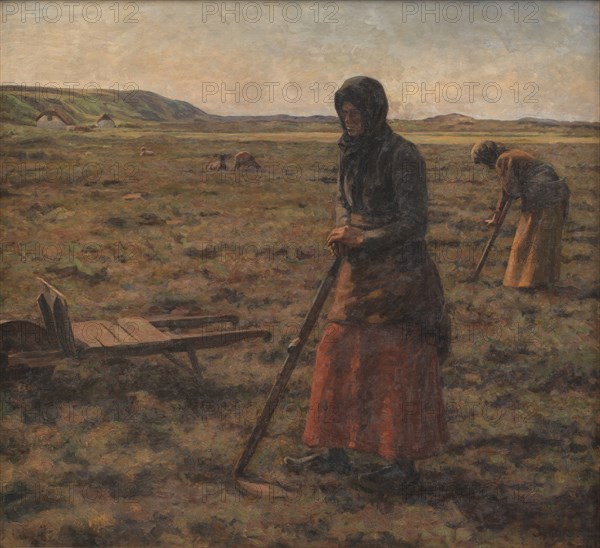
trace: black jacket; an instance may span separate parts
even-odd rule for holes
[[[333,305],[329,314],[329,320],[356,324],[403,323],[418,326],[445,352],[449,346],[449,325],[441,282],[435,265],[429,256],[424,239],[427,228],[427,192],[425,162],[415,145],[393,132],[386,121],[388,108],[384,90],[380,83],[368,77],[357,77],[346,81],[335,96],[335,104],[344,132],[338,143],[341,151],[338,184],[337,226],[350,224],[364,231],[365,241],[362,247],[349,249],[341,267]],[[360,111],[365,131],[361,136],[351,138],[345,128],[340,108],[348,101]]]

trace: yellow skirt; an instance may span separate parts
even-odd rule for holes
[[[531,288],[551,284],[558,281],[560,277],[561,247],[562,232],[564,223],[564,204],[560,203],[548,208],[531,212],[523,212],[520,218],[503,282],[504,286],[526,288]]]

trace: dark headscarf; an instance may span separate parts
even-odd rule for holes
[[[383,86],[375,79],[363,76],[358,76],[346,80],[335,94],[334,102],[343,130],[343,135],[340,140],[343,144],[352,146],[358,140],[365,141],[391,131],[386,121],[388,110],[388,103]],[[362,135],[354,138],[349,136],[344,124],[341,109],[344,102],[349,102],[361,112],[364,131]]]
[[[494,166],[500,155],[509,150],[507,147],[500,143],[487,140],[485,141],[480,141],[474,145],[471,151],[471,155],[472,159],[475,164],[481,163],[488,166]]]
[[[360,197],[364,173],[371,151],[383,141],[392,131],[387,123],[388,103],[384,88],[380,82],[372,78],[364,76],[356,76],[345,81],[335,94],[334,104],[344,132],[337,143],[342,151],[342,159],[340,167],[342,179],[346,174],[352,178],[353,195],[358,202]],[[360,112],[364,131],[361,135],[353,137],[348,134],[341,111],[344,102],[349,102]]]

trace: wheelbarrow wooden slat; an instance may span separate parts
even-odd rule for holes
[[[208,333],[199,335],[179,336],[175,335],[165,340],[121,344],[110,347],[95,346],[81,349],[79,354],[86,357],[106,355],[107,350],[116,355],[148,355],[161,353],[166,351],[177,352],[187,352],[188,348],[201,349],[220,347],[252,338],[262,338],[267,341],[271,333],[261,330],[245,330],[239,331]]]
[[[136,339],[130,335],[127,331],[117,324],[110,322],[103,322],[103,324],[112,334],[119,343],[135,343]]]
[[[34,322],[26,320],[6,319],[0,321],[0,377],[3,377],[6,367],[8,367],[9,359],[18,363],[26,363],[29,368],[36,368],[55,367],[59,363],[69,361],[62,350],[58,350],[58,343],[55,338],[51,337],[46,328]]]
[[[114,325],[107,321],[99,320],[94,321],[76,322],[72,323],[74,337],[77,344],[86,347],[112,347],[123,343],[132,342],[136,342],[136,340],[128,334],[125,330]]]
[[[187,328],[202,327],[210,324],[219,323],[229,323],[236,326],[239,322],[239,318],[234,315],[220,315],[218,316],[195,316],[173,317],[163,317],[149,318],[148,320],[154,327],[181,328]]]
[[[70,358],[65,356],[62,350],[46,350],[44,351],[27,351],[11,353],[9,355],[9,359],[11,363],[20,364],[24,364],[31,368],[45,368],[54,367],[58,364],[63,363],[71,365],[77,362],[74,358]]]
[[[201,368],[196,355],[196,349],[220,347],[255,338],[261,338],[266,341],[272,337],[269,331],[257,329],[207,330],[205,326],[221,323],[238,324],[238,316],[230,315],[175,317],[146,319],[141,317],[124,317],[114,321],[96,320],[81,322],[71,322],[66,297],[42,278],[38,278],[42,285],[42,290],[37,300],[45,327],[29,322],[12,321],[8,324],[3,324],[3,330],[10,334],[10,341],[15,339],[13,331],[23,328],[30,332],[43,334],[47,358],[51,358],[58,350],[63,357],[78,359],[88,357],[137,356],[162,354],[174,363],[181,365],[174,352],[186,353],[195,375],[200,376]],[[26,361],[28,354],[35,363],[44,361],[44,354],[34,356],[31,352],[22,352],[13,346],[9,348],[2,345],[2,360],[16,358]],[[25,348],[25,350],[38,350],[38,348]],[[189,331],[195,328],[203,328],[198,331]],[[176,328],[176,333],[169,331]]]
[[[167,341],[172,338],[155,327],[148,321],[140,317],[127,317],[117,319],[117,324],[139,343],[147,342]]]

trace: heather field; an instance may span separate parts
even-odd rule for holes
[[[62,132],[5,124],[1,137],[1,317],[41,321],[36,304],[39,275],[65,293],[75,321],[185,314],[237,314],[242,326],[271,330],[272,341],[251,340],[197,353],[204,370],[202,381],[160,356],[55,362],[55,367],[28,369],[12,363],[2,376],[0,464],[2,546],[529,546],[595,546],[598,541],[598,399],[599,178],[598,135],[590,130],[491,133],[499,140],[551,162],[572,188],[570,216],[563,235],[561,284],[555,289],[533,293],[503,288],[501,282],[519,212],[514,206],[478,283],[460,283],[474,267],[490,233],[484,222],[497,200],[498,187],[491,173],[470,163],[469,148],[484,135],[435,131],[405,135],[419,145],[428,165],[430,225],[427,244],[440,270],[452,316],[454,347],[442,371],[452,440],[444,454],[418,463],[422,482],[414,491],[383,496],[362,492],[350,478],[286,473],[282,456],[306,451],[301,441],[316,345],[326,322],[321,318],[249,470],[254,475],[295,488],[286,498],[241,496],[231,480],[231,471],[331,259],[323,245],[333,222],[337,154],[336,133],[264,133],[212,134],[153,126],[86,132]],[[216,154],[231,154],[248,149],[264,167],[263,171],[207,173],[206,167]],[[357,471],[366,470],[377,461],[352,453]],[[141,145],[153,150],[154,156],[139,156]]]

